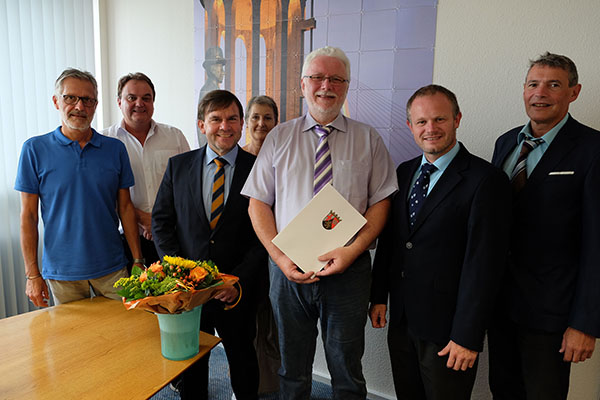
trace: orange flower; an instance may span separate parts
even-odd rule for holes
[[[139,281],[142,282],[143,282],[147,280],[147,273],[148,272],[144,271],[140,274]]]
[[[190,273],[190,278],[197,282],[201,281],[206,277],[208,273],[207,272],[204,268],[200,267],[195,267],[197,268],[192,269]]]
[[[165,273],[164,273],[162,264],[158,261],[157,261],[148,268],[148,270],[149,270],[156,275],[157,275],[164,278],[165,277]]]

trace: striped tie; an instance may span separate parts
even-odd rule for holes
[[[332,163],[328,140],[328,136],[330,133],[332,128],[328,126],[315,125],[314,130],[319,136],[319,143],[317,147],[315,161],[313,195],[316,195],[324,186],[332,181]]]
[[[210,221],[210,228],[213,229],[215,228],[223,210],[224,204],[224,181],[225,176],[224,165],[227,164],[227,161],[221,158],[215,158],[214,161],[217,167],[214,176],[212,195],[212,201]]]
[[[543,139],[526,139],[523,143],[517,162],[515,166],[511,175],[511,184],[513,188],[513,193],[516,194],[524,187],[527,180],[527,158],[530,152],[540,144],[543,142]]]

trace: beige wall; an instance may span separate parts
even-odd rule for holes
[[[600,3],[596,0],[439,0],[434,73],[434,82],[448,87],[457,94],[463,113],[459,138],[472,152],[487,159],[491,157],[494,141],[503,132],[527,121],[520,95],[528,60],[547,50],[570,56],[578,66],[583,90],[578,100],[570,107],[574,117],[596,128],[600,128],[600,75],[598,71],[600,48],[597,25],[600,20]],[[155,120],[178,126],[184,131],[191,146],[195,144],[195,111],[193,61],[193,0],[99,0],[103,40],[102,59],[105,97],[110,100],[103,122],[107,125],[119,120],[120,114],[115,102],[116,82],[121,75],[138,70],[149,74],[157,88]],[[364,370],[370,392],[393,399],[393,389],[385,340],[385,331],[366,327],[367,348],[364,360]],[[570,400],[598,399],[600,395],[600,357],[597,352],[591,361],[573,367]],[[472,399],[491,399],[487,386],[487,357],[484,352],[481,359],[479,376]],[[319,350],[315,360],[315,373],[324,377],[328,376],[323,354]]]

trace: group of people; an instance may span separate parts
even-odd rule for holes
[[[393,198],[388,222],[380,237],[373,268],[370,314],[373,327],[380,328],[387,324],[386,312],[389,303],[388,342],[395,388],[398,399],[469,399],[475,381],[478,356],[487,330],[489,353],[489,383],[494,399],[567,399],[570,365],[591,358],[600,329],[600,215],[595,209],[600,200],[600,132],[579,123],[569,113],[569,105],[577,99],[581,89],[575,64],[566,56],[546,53],[531,62],[525,78],[523,98],[529,122],[500,136],[496,142],[491,164],[471,154],[455,137],[462,117],[456,96],[443,86],[431,85],[418,89],[407,102],[407,123],[423,155],[400,165],[397,170],[399,191]]]
[[[233,391],[237,399],[257,399],[266,366],[259,365],[257,333],[264,346],[276,344],[273,359],[277,360],[279,397],[283,399],[309,399],[317,335],[320,329],[335,399],[366,399],[367,391],[361,363],[365,345],[364,329],[368,315],[374,328],[388,327],[388,343],[395,389],[398,399],[470,399],[486,331],[490,358],[490,387],[495,399],[567,399],[571,363],[590,359],[600,330],[600,217],[594,208],[600,201],[600,133],[576,121],[567,111],[581,90],[574,62],[564,56],[548,53],[531,62],[522,92],[529,122],[499,137],[491,164],[472,154],[455,138],[462,116],[456,96],[444,86],[430,85],[418,89],[406,103],[407,124],[423,154],[395,168],[384,143],[374,128],[341,114],[350,82],[350,62],[342,50],[325,46],[310,53],[303,63],[300,85],[308,110],[304,116],[278,124],[277,105],[266,95],[251,99],[245,114],[241,102],[227,90],[212,90],[198,104],[198,128],[208,144],[191,152],[180,130],[151,120],[156,92],[150,78],[140,73],[125,75],[118,83],[117,101],[124,119],[101,134],[90,127],[97,102],[97,85],[90,73],[69,69],[57,79],[53,100],[63,122],[54,132],[29,139],[23,146],[15,189],[22,193],[21,236],[27,279],[27,294],[36,306],[46,306],[49,285],[56,304],[96,294],[115,298],[112,282],[127,274],[125,247],[130,253],[130,265],[141,265],[167,255],[213,260],[223,272],[238,276],[240,285],[224,290],[203,308],[201,330],[221,336],[228,360]],[[332,185],[367,221],[349,243],[319,256],[326,266],[315,274],[303,271],[271,241],[325,185]],[[208,398],[208,358],[199,360],[184,373],[178,387],[181,398]],[[38,209],[40,203],[45,228],[42,270],[37,261]],[[238,145],[245,120],[250,142],[242,148]],[[373,266],[370,256],[378,239]]]
[[[275,391],[273,379],[279,364],[278,349],[273,346],[274,329],[267,296],[268,284],[266,252],[254,234],[248,214],[248,200],[239,194],[259,149],[267,133],[277,123],[278,113],[274,101],[266,96],[257,96],[250,101],[246,120],[249,143],[243,152],[238,145],[244,120],[242,106],[232,93],[218,90],[209,93],[199,105],[199,128],[210,144],[192,152],[181,130],[153,120],[155,88],[149,77],[142,73],[130,73],[119,79],[117,87],[117,103],[122,113],[120,122],[99,133],[90,126],[98,101],[96,80],[89,72],[68,68],[56,80],[53,102],[61,117],[62,125],[48,134],[31,138],[23,144],[15,187],[22,194],[21,239],[27,279],[26,292],[35,306],[47,306],[51,291],[55,305],[90,297],[92,293],[120,300],[113,285],[119,278],[128,276],[133,265],[142,266],[156,261],[166,254],[193,259],[214,261],[223,272],[238,276],[244,289],[243,300],[237,289],[224,290],[203,308],[201,330],[212,333],[218,332],[224,343],[232,372],[232,384],[239,399],[256,398],[259,386],[259,370],[255,345],[261,358],[263,391]],[[195,365],[183,378],[178,386],[182,398],[207,397],[208,377],[208,357]],[[226,160],[222,210],[215,220],[211,215],[215,158]],[[41,269],[38,263],[38,208],[40,204],[44,226],[44,249]],[[260,334],[254,344],[258,308]],[[224,306],[238,302],[236,307],[226,312]]]

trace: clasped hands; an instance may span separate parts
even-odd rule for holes
[[[355,260],[359,256],[350,246],[339,247],[324,254],[318,257],[319,261],[328,262],[319,272],[302,272],[294,262],[282,253],[275,261],[288,280],[300,284],[308,284],[318,282],[320,277],[343,273]]]

